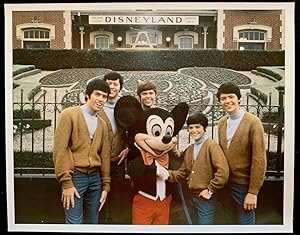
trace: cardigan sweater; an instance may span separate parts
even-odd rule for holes
[[[68,188],[73,187],[72,176],[75,170],[77,170],[87,174],[94,171],[98,168],[101,168],[102,190],[109,192],[110,190],[110,156],[111,144],[108,137],[108,126],[102,118],[98,117],[97,127],[92,141],[89,135],[89,131],[82,111],[79,106],[74,107],[70,107],[63,110],[58,117],[54,140],[53,157],[55,168],[55,173],[58,180],[62,185],[63,188]]]
[[[257,195],[263,183],[266,170],[266,150],[264,136],[264,130],[260,119],[254,115],[248,112],[246,112],[239,124],[228,147],[227,146],[227,121],[228,115],[221,118],[218,124],[218,135],[219,143],[224,152],[228,162],[230,170],[230,175],[229,182],[234,184],[249,185],[248,192]]]
[[[179,182],[183,180],[186,180],[190,191],[193,193],[198,194],[203,190],[207,188],[211,191],[215,192],[219,189],[223,188],[227,182],[229,177],[229,167],[226,159],[222,150],[216,141],[211,139],[207,139],[202,145],[198,153],[196,161],[193,158],[194,144],[192,144],[186,148],[182,155],[183,161],[181,165],[178,170],[173,171],[169,171],[169,176],[168,180],[172,182]]]
[[[112,146],[111,147],[111,160],[112,162],[117,161],[119,160],[118,156],[123,149],[126,148],[125,136],[123,130],[119,127],[118,126],[116,132],[114,135],[111,123],[107,115],[103,109],[101,109],[98,113],[101,118],[107,123],[109,136],[110,141]]]

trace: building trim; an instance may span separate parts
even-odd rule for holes
[[[90,35],[90,45],[95,45],[95,38],[98,36],[108,36],[109,38],[109,45],[114,44],[114,35],[113,33],[108,31],[104,31],[103,29],[99,29],[101,30],[91,32]]]
[[[225,15],[223,9],[219,9],[218,11],[217,18],[217,43],[216,48],[219,49],[223,49],[224,47],[225,40],[224,37],[225,28],[224,23]]]
[[[175,33],[174,36],[174,45],[178,45],[179,37],[182,36],[191,36],[195,39],[193,39],[194,44],[198,44],[199,42],[198,37],[198,33],[194,32],[195,31],[190,31],[186,29],[183,30],[185,31],[180,31]]]
[[[64,38],[65,48],[68,49],[72,49],[72,22],[71,11],[67,10],[63,13],[64,21],[65,19],[64,29],[65,33]]]
[[[24,23],[26,24],[22,24],[16,25],[16,38],[19,40],[24,40],[24,35],[23,30],[27,28],[45,28],[50,30],[49,38],[50,40],[54,40],[55,38],[55,26],[50,24],[40,23]]]
[[[236,42],[239,40],[239,31],[242,30],[261,30],[266,31],[266,42],[270,42],[272,39],[272,28],[268,26],[263,25],[259,25],[247,24],[248,25],[244,25],[234,26],[233,29],[233,41]]]
[[[281,35],[280,39],[281,49],[284,50],[285,50],[285,42],[284,44],[285,40],[285,12],[284,9],[280,15],[281,24],[280,29]]]

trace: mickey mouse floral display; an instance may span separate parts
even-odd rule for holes
[[[127,95],[120,98],[115,107],[115,118],[118,123],[128,134],[128,145],[130,150],[128,156],[128,173],[130,176],[134,193],[132,205],[132,224],[168,224],[169,220],[170,204],[172,200],[172,195],[174,184],[167,181],[168,175],[168,169],[174,169],[175,165],[174,157],[168,156],[176,149],[177,141],[176,136],[185,123],[189,108],[185,102],[181,102],[174,107],[171,112],[161,108],[151,108],[143,110],[138,100],[135,97]]]

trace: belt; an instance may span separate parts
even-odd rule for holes
[[[88,175],[99,171],[99,167],[93,167],[91,168],[83,168],[79,169],[77,168],[76,170],[82,173],[87,174],[88,174]]]
[[[97,167],[98,168],[94,167],[89,169],[88,170],[87,174],[91,174],[97,172],[98,172],[99,168]]]

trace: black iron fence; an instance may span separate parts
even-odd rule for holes
[[[24,102],[24,94],[21,90],[21,101],[13,103],[14,114],[13,117],[14,132],[13,143],[15,162],[15,173],[23,173],[28,170],[42,172],[53,172],[52,154],[53,137],[55,130],[58,114],[66,107],[77,105],[82,103],[82,99],[80,98],[81,90],[67,92],[60,101],[58,101],[57,90],[54,90],[53,102],[46,102],[46,90],[36,101],[33,96],[30,102]],[[269,94],[267,105],[260,101],[258,96],[256,100],[247,93],[246,102],[240,106],[259,117],[264,126],[267,152],[267,177],[274,176],[278,178],[283,177],[284,152],[283,148],[284,138],[284,106],[283,102],[284,92],[284,88],[279,88],[278,105],[272,105],[272,93]],[[205,113],[209,119],[209,125],[207,132],[211,138],[217,139],[217,124],[219,119],[225,114],[214,98],[212,104],[205,100],[202,98],[188,102],[190,109],[190,113],[197,110]],[[157,105],[169,110],[177,104],[180,100],[180,93],[177,98],[171,97],[162,100]],[[178,135],[180,150],[183,150],[190,141],[185,125]]]

